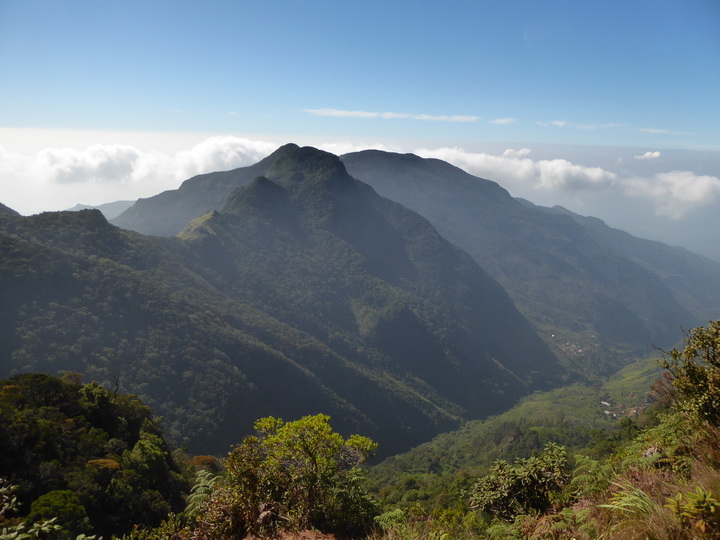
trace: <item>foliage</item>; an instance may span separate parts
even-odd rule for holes
[[[29,540],[46,537],[52,534],[59,534],[63,529],[57,522],[55,517],[47,520],[39,521],[29,524],[7,516],[17,511],[18,507],[18,500],[14,493],[18,490],[19,486],[11,485],[9,481],[0,477],[0,540]]]
[[[615,483],[616,489],[612,494],[610,502],[598,506],[601,508],[607,508],[618,513],[623,514],[647,516],[658,509],[657,505],[646,492],[636,486],[629,484],[621,484]]]
[[[195,525],[199,516],[201,515],[209,501],[221,477],[216,475],[206,470],[199,470],[196,475],[195,482],[186,500],[186,505],[184,510],[179,517],[182,522],[191,526]]]
[[[575,468],[572,475],[570,485],[577,497],[590,497],[600,495],[606,492],[611,485],[614,470],[611,464],[605,461],[601,462],[584,455],[579,454],[574,457],[575,463]]]
[[[672,384],[679,393],[681,398],[681,408],[716,426],[720,424],[720,321],[712,321],[706,326],[693,329],[687,337],[685,349],[681,350],[673,349],[669,354],[669,359],[664,359],[663,366],[669,369],[674,378]]]
[[[482,478],[473,486],[470,496],[470,507],[510,520],[521,514],[536,512],[544,512],[550,509],[557,495],[565,486],[569,480],[567,455],[564,448],[552,443],[547,445],[541,455],[518,460],[512,465],[503,460],[497,461],[491,468],[489,474]]]
[[[652,381],[644,374],[658,367],[656,358],[649,358],[629,365],[600,386],[575,384],[545,392],[537,392],[525,398],[513,408],[500,415],[481,421],[466,422],[462,428],[442,435],[405,453],[387,459],[369,470],[370,489],[382,501],[384,510],[399,508],[407,511],[413,504],[420,504],[427,515],[451,507],[463,499],[478,475],[485,474],[494,461],[501,459],[511,462],[540,452],[551,441],[563,446],[570,452],[586,454],[603,467],[612,470],[612,465],[603,461],[618,452],[633,439],[641,429],[658,423],[654,408],[649,408],[648,389]],[[608,408],[601,401],[611,400],[619,418],[615,419],[603,413]],[[586,485],[575,485],[576,490],[590,488]],[[593,482],[592,478],[586,476],[585,481]]]
[[[683,526],[689,526],[694,530],[701,534],[716,537],[720,534],[720,504],[711,492],[705,491],[701,486],[697,486],[695,492],[683,493],[678,493],[675,497],[669,498],[666,506],[670,508]]]
[[[33,502],[29,513],[26,519],[30,523],[37,523],[48,520],[56,519],[58,524],[66,531],[74,535],[91,531],[88,517],[85,509],[76,493],[70,490],[54,490],[43,495]]]
[[[227,464],[234,500],[244,528],[251,533],[260,534],[271,533],[279,527],[298,529],[312,527],[324,530],[356,531],[368,525],[374,513],[374,506],[361,486],[363,476],[359,467],[374,451],[377,445],[368,438],[353,434],[347,440],[330,428],[328,415],[317,415],[286,423],[279,419],[268,417],[257,421],[255,425],[257,435],[247,437],[228,455]]]
[[[398,531],[406,527],[409,523],[409,519],[406,513],[400,509],[396,509],[374,517],[374,521],[383,531],[387,532],[394,531]]]
[[[40,374],[16,376],[0,383],[0,473],[17,485],[16,502],[26,513],[27,523],[41,523],[52,518],[68,534],[93,533],[106,536],[128,532],[134,524],[156,526],[171,512],[182,508],[182,493],[186,488],[186,483],[148,408],[133,396],[112,393],[96,383],[82,385],[75,374],[68,374],[61,379]]]

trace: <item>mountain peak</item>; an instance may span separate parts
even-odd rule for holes
[[[342,161],[336,155],[311,147],[303,147],[288,150],[278,157],[268,172],[267,177],[286,188],[296,189],[301,182],[306,188],[308,183],[315,187],[354,183],[348,174]]]

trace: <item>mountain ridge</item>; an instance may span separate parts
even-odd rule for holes
[[[373,189],[349,176],[338,157],[309,148],[285,147],[285,155],[231,195],[224,207],[191,220],[178,237],[152,237],[114,227],[96,210],[0,218],[0,240],[7,255],[0,265],[1,293],[9,299],[0,308],[3,336],[0,363],[8,371],[78,371],[108,385],[119,378],[122,388],[138,394],[167,419],[169,436],[194,435],[185,443],[195,451],[220,453],[259,417],[271,415],[286,417],[329,412],[343,432],[363,432],[379,441],[385,455],[405,449],[457,425],[463,418],[480,417],[499,411],[534,389],[555,386],[561,378],[558,361],[514,306],[505,292],[466,254],[449,243],[420,215],[379,196]]]
[[[572,362],[583,369],[591,365],[609,372],[619,367],[629,354],[643,354],[651,345],[668,346],[680,337],[680,327],[693,325],[702,320],[699,316],[716,312],[712,301],[692,298],[662,278],[663,271],[650,264],[640,264],[630,256],[629,250],[600,237],[587,221],[576,219],[566,213],[549,211],[515,199],[497,184],[471,175],[461,169],[436,159],[368,150],[341,156],[349,172],[374,187],[380,194],[404,204],[428,218],[445,237],[471,254],[485,270],[503,285],[521,310],[551,343],[564,350]],[[717,267],[708,261],[694,263],[705,269],[701,287],[717,290]],[[609,357],[598,359],[596,355],[609,348],[614,350]],[[650,245],[625,233],[633,245]],[[681,267],[683,258],[679,257],[676,264]]]
[[[286,151],[297,148],[297,144],[289,143],[281,147],[265,158],[250,166],[228,171],[201,174],[184,181],[178,189],[166,191],[148,198],[140,199],[132,206],[110,221],[115,225],[145,234],[159,236],[175,236],[188,221],[220,207],[232,190],[247,183],[264,172],[274,161]]]

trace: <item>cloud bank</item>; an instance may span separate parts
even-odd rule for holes
[[[78,203],[94,205],[108,202],[152,196],[164,190],[177,188],[183,180],[198,174],[241,167],[255,163],[275,150],[279,145],[275,142],[226,136],[208,138],[186,149],[170,152],[140,150],[132,145],[94,144],[83,148],[47,148],[32,154],[13,153],[0,145],[0,201],[25,214],[69,208]],[[676,170],[644,176],[579,164],[566,159],[533,159],[530,148],[508,149],[498,154],[465,151],[461,148],[418,148],[415,153],[422,156],[443,159],[475,175],[498,182],[516,196],[523,197],[542,205],[562,204],[600,216],[601,203],[632,208],[633,202],[641,203],[657,215],[679,220],[696,210],[720,201],[720,178],[684,170]],[[368,148],[400,152],[404,150],[381,144],[365,144],[336,142],[316,145],[337,155]],[[656,160],[662,155],[656,151],[634,156],[636,160]]]
[[[673,171],[665,173],[660,173],[648,178],[629,178],[625,184],[625,192],[628,196],[652,200],[655,204],[657,214],[667,216],[676,219],[680,219],[697,208],[711,203],[720,197],[720,178],[706,175],[698,175],[690,171]]]
[[[508,148],[500,155],[467,152],[459,148],[439,148],[437,149],[420,149],[416,151],[420,156],[442,159],[454,164],[475,175],[496,181],[507,187],[516,187],[551,190],[599,190],[609,186],[616,180],[616,174],[597,167],[584,167],[563,159],[533,161],[530,157],[531,150],[526,148],[517,150]]]
[[[48,210],[61,210],[81,203],[93,205],[116,200],[127,200],[151,196],[167,189],[174,189],[184,180],[197,174],[221,170],[227,170],[255,163],[276,149],[277,143],[226,136],[208,138],[189,149],[170,154],[153,151],[142,151],[130,145],[96,144],[81,150],[73,148],[48,148],[29,155],[10,151],[0,145],[0,201],[25,214]]]
[[[562,201],[586,202],[595,196],[606,203],[609,197],[618,201],[632,199],[651,204],[656,214],[679,220],[698,208],[709,205],[720,199],[720,178],[707,175],[699,175],[691,171],[672,171],[647,177],[631,176],[626,177],[599,167],[589,167],[573,163],[564,159],[536,160],[530,159],[531,149],[506,149],[501,155],[468,152],[460,148],[417,149],[417,155],[445,160],[477,176],[496,181],[505,187],[515,196],[527,198],[539,204],[558,204]],[[660,152],[647,152],[636,159],[656,159],[660,157]]]

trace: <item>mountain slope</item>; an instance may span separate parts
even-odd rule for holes
[[[15,216],[20,216],[20,214],[14,210],[7,206],[1,203],[0,204],[0,215]]]
[[[346,404],[282,352],[295,350],[299,341],[305,343],[297,358],[327,355],[326,347],[244,306],[229,305],[192,273],[185,271],[170,251],[154,242],[108,225],[97,211],[44,214],[2,226],[9,234],[0,235],[3,256],[0,274],[0,294],[4,300],[0,308],[0,356],[3,375],[21,372],[44,372],[77,371],[112,388],[118,382],[121,387],[143,396],[167,421],[168,433],[179,441],[186,436],[190,450],[220,453],[239,438],[237,433],[249,430],[254,418],[269,414],[285,415],[315,409],[333,411],[347,427],[364,427],[362,414]],[[264,334],[271,346],[254,336]]]
[[[545,336],[547,340],[556,344],[583,369],[608,372],[622,363],[629,353],[638,354],[653,345],[667,346],[678,339],[680,327],[696,324],[698,313],[714,310],[712,300],[688,299],[686,294],[664,277],[661,267],[639,261],[629,254],[643,242],[626,234],[631,241],[628,247],[601,239],[596,231],[571,216],[545,210],[515,199],[495,183],[475,177],[443,161],[377,151],[365,151],[342,156],[343,161],[351,174],[373,186],[380,194],[399,202],[427,217],[445,237],[468,252],[486,270],[503,285],[521,310]],[[706,281],[698,286],[716,288],[719,272],[704,264]],[[682,276],[683,256],[675,256],[675,266]],[[601,357],[603,349],[611,351],[610,356]],[[643,244],[646,248],[660,247]]]
[[[229,171],[217,172],[199,175],[187,180],[176,190],[169,190],[145,199],[141,199],[110,222],[120,227],[150,235],[163,236],[175,236],[189,220],[221,207],[228,195],[235,189],[248,183],[258,176],[264,174],[276,159],[287,151],[298,147],[291,143],[278,149],[272,154],[254,165]]]
[[[398,378],[413,388],[475,415],[487,413],[491,395],[501,402],[557,373],[554,358],[513,306],[505,292],[466,255],[449,244],[420,216],[378,196],[372,189],[348,176],[337,157],[306,147],[290,151],[276,161],[267,174],[233,193],[222,210],[190,223],[180,236],[196,255],[196,271],[202,273],[201,265],[215,272],[205,277],[245,301],[329,344],[336,340],[348,357],[378,372],[382,378]]]
[[[550,211],[513,198],[494,182],[482,180],[442,161],[377,151],[363,151],[341,157],[350,173],[373,186],[380,194],[411,208],[430,220],[440,234],[469,253],[504,288],[553,349],[583,373],[610,373],[634,355],[645,353],[652,345],[667,346],[680,337],[679,328],[697,325],[717,315],[720,298],[718,265],[688,252],[644,241],[616,230],[613,242],[588,221],[555,210]],[[186,181],[181,188],[138,203],[113,222],[148,234],[175,235],[190,216],[199,216],[210,210],[219,210],[232,190],[267,172],[279,156],[298,147],[288,144],[255,166],[197,177]]]
[[[93,210],[0,218],[0,296],[0,377],[27,371],[80,371],[90,378],[139,394],[166,420],[170,437],[185,440],[191,451],[223,452],[261,416],[274,415],[290,419],[319,412],[329,413],[341,432],[360,432],[379,440],[384,455],[406,449],[456,425],[461,418],[478,418],[504,409],[526,393],[558,383],[558,362],[503,291],[469,256],[448,243],[420,216],[377,195],[372,189],[350,177],[336,157],[316,150],[293,147],[283,154],[258,178],[233,193],[222,210],[191,220],[178,238],[156,238],[118,229]]]
[[[670,288],[683,305],[699,320],[703,322],[717,317],[720,303],[720,264],[714,261],[680,247],[666,245],[660,242],[637,238],[623,231],[610,227],[598,218],[581,216],[561,207],[557,206],[552,208],[542,208],[548,212],[566,214],[582,225],[595,240],[627,258],[648,269],[661,278]]]

